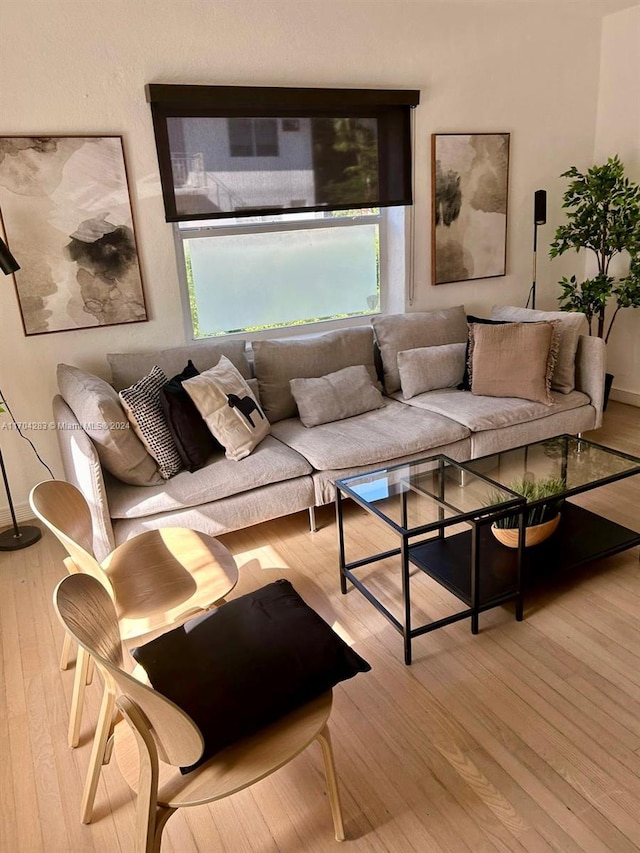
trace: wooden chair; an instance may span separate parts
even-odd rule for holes
[[[333,697],[330,691],[254,735],[226,748],[196,769],[184,775],[176,767],[193,765],[203,752],[203,740],[199,729],[190,717],[167,698],[134,678],[123,669],[123,655],[114,605],[103,585],[88,575],[77,574],[65,577],[54,591],[54,605],[60,621],[75,641],[91,655],[110,690],[119,691],[117,703],[125,719],[116,724],[114,751],[117,763],[126,781],[137,794],[136,853],[160,853],[162,829],[176,809],[216,801],[250,786],[283,766],[316,739],[321,745],[336,840],[345,840],[333,755],[327,723]]]
[[[121,544],[100,565],[92,552],[92,526],[90,510],[81,492],[74,486],[63,481],[49,480],[36,485],[31,491],[29,500],[34,513],[57,537],[69,555],[64,561],[69,573],[84,573],[97,579],[108,592],[115,605],[121,639],[128,644],[141,644],[221,602],[237,583],[238,573],[234,559],[223,545],[207,535],[183,528],[167,528],[147,531]],[[115,710],[115,694],[106,683],[81,806],[81,822],[90,822],[101,766],[109,760],[108,744]],[[90,678],[90,658],[80,646],[76,663],[68,737],[70,747],[78,746],[85,687]],[[69,643],[64,642],[60,668],[65,669],[68,661]]]

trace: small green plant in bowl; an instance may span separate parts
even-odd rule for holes
[[[525,546],[537,544],[550,536],[555,530],[560,520],[560,507],[564,498],[555,496],[562,495],[567,486],[563,478],[551,477],[539,480],[524,478],[512,481],[506,486],[512,491],[516,492],[526,498],[528,505],[540,501],[545,502],[526,508],[525,513]],[[496,520],[492,525],[492,531],[497,539],[508,547],[518,547],[519,531],[519,514],[511,514]],[[503,499],[503,492],[491,492],[487,498],[487,505],[494,505]]]

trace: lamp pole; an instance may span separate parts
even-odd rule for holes
[[[531,300],[531,307],[535,309],[536,298],[537,256],[537,236],[538,226],[546,223],[546,218],[547,196],[546,190],[537,190],[534,194],[534,224],[533,247],[533,259],[532,282],[526,308]]]
[[[0,533],[0,550],[16,550],[28,547],[38,541],[42,535],[41,529],[34,526],[18,526],[1,449],[0,450],[0,466],[12,521],[12,528]],[[3,240],[0,237],[0,268],[5,275],[14,273],[21,268]],[[5,410],[0,407],[0,412]],[[0,398],[4,401],[0,393]],[[9,412],[8,404],[6,404]]]

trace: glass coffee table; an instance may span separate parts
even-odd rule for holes
[[[413,639],[433,630],[470,617],[472,633],[477,633],[479,613],[514,600],[516,620],[522,620],[524,592],[533,576],[566,571],[593,560],[614,554],[640,544],[640,533],[609,520],[570,501],[570,497],[639,473],[640,459],[571,435],[564,435],[461,463],[442,455],[336,480],[336,502],[341,591],[346,594],[349,580],[404,637],[404,663],[411,664]],[[349,497],[398,536],[399,546],[347,562],[343,499]],[[525,519],[531,509],[550,498],[527,502],[522,493],[522,481],[536,482],[549,478],[562,480],[562,490],[552,500],[561,502],[561,521],[553,535],[543,543],[525,549]],[[431,577],[463,603],[464,608],[445,617],[418,625],[412,624],[411,579],[417,568]],[[394,614],[357,573],[367,565],[398,557],[402,612]],[[520,534],[517,547],[509,548],[497,541],[490,530],[495,520],[514,516]]]

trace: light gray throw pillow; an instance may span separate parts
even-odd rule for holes
[[[385,403],[381,393],[373,384],[369,373],[364,365],[358,365],[345,368],[318,378],[295,378],[290,381],[291,391],[298,407],[300,419],[306,428],[340,420],[383,407]]]
[[[296,404],[291,392],[290,380],[296,378],[317,378],[350,366],[365,365],[373,382],[377,379],[374,361],[373,331],[369,325],[338,330],[317,336],[276,340],[257,340],[252,342],[255,375],[259,382],[260,398],[264,411],[271,423],[297,415]]]
[[[156,461],[150,456],[142,443],[131,428],[115,389],[102,379],[73,366],[58,364],[57,379],[60,392],[83,429],[93,441],[100,461],[106,470],[125,483],[138,486],[151,486],[164,482],[160,475]]]
[[[398,353],[415,348],[436,346],[454,343],[466,343],[468,332],[466,316],[464,305],[431,312],[415,312],[403,314],[374,317],[372,323],[383,363],[385,391],[390,394],[402,388],[398,367]]]
[[[456,386],[462,382],[465,365],[466,343],[456,343],[445,345],[410,349],[398,353],[398,366],[403,397],[409,399],[417,395],[428,391]]]

